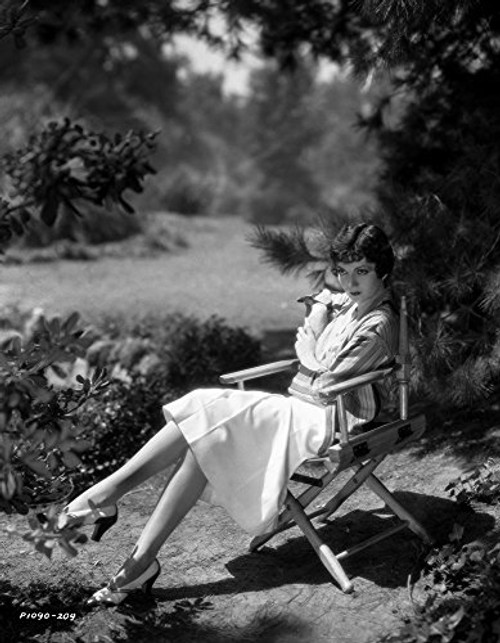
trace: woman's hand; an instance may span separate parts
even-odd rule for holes
[[[312,370],[317,370],[320,366],[319,362],[316,360],[315,355],[316,339],[313,331],[306,323],[304,327],[299,327],[297,331],[297,339],[295,346],[296,354],[302,365]]]
[[[322,303],[314,303],[307,317],[304,325],[312,329],[316,338],[318,338],[327,325],[328,323],[328,310],[326,305]]]

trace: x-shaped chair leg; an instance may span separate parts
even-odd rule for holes
[[[338,583],[344,592],[349,593],[353,591],[353,585],[345,573],[339,561],[328,545],[323,542],[311,523],[302,506],[289,491],[286,500],[286,506],[291,511],[294,521],[300,528],[316,552],[324,566]]]
[[[432,544],[433,540],[424,527],[417,521],[413,515],[409,512],[395,499],[391,493],[374,474],[370,474],[366,480],[366,484],[376,495],[380,497],[393,512],[397,516],[403,521],[407,523],[408,528],[412,530],[416,534],[425,542],[428,544]]]

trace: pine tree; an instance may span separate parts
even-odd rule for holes
[[[414,325],[415,381],[423,391],[445,403],[464,405],[476,402],[496,389],[500,367],[500,338],[498,316],[500,305],[500,218],[498,214],[500,179],[500,95],[498,91],[500,54],[497,45],[500,27],[500,9],[494,2],[455,2],[441,8],[435,3],[385,1],[358,3],[360,12],[375,29],[364,44],[361,39],[349,40],[351,60],[358,73],[384,65],[389,68],[393,84],[392,95],[383,97],[360,122],[378,140],[383,163],[377,186],[378,208],[370,216],[384,225],[396,243],[400,256],[395,285],[409,295]],[[303,267],[306,255],[299,253],[304,240],[295,230],[289,237],[259,230],[254,241],[269,259],[286,270]],[[396,99],[403,105],[401,117],[396,121],[387,117]],[[343,222],[339,216],[326,226],[326,238]]]

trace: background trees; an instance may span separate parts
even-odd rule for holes
[[[376,102],[361,118],[361,124],[377,139],[382,163],[376,188],[377,206],[373,216],[388,228],[399,247],[400,261],[397,279],[411,299],[415,329],[415,380],[425,392],[443,403],[468,404],[491,392],[498,383],[499,361],[498,333],[500,226],[498,215],[498,94],[490,89],[497,84],[499,67],[498,34],[500,14],[495,3],[456,2],[447,5],[446,12],[432,3],[408,3],[388,2],[359,4],[358,18],[347,18],[342,38],[353,65],[359,71],[386,64],[391,70],[392,90]],[[256,241],[278,265],[283,255],[283,239],[267,234]],[[390,111],[398,104],[397,118]]]

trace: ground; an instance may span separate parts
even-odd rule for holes
[[[126,496],[120,505],[120,521],[98,542],[82,546],[78,557],[70,559],[58,550],[51,563],[18,536],[8,536],[2,528],[12,523],[22,531],[25,517],[0,518],[0,605],[8,606],[0,623],[2,643],[80,641],[84,643],[107,641],[224,643],[246,641],[282,643],[368,643],[397,630],[424,597],[422,582],[416,581],[423,553],[420,542],[407,530],[348,559],[344,566],[355,587],[354,594],[344,595],[330,578],[297,527],[274,538],[261,553],[248,554],[249,537],[220,509],[200,502],[160,551],[162,571],[150,598],[138,596],[119,609],[87,609],[85,599],[108,580],[131,549],[153,507],[164,481],[161,475]],[[491,404],[466,415],[446,416],[426,407],[428,430],[422,442],[387,459],[379,468],[381,479],[415,514],[438,541],[445,541],[455,522],[464,526],[464,542],[498,536],[500,508],[477,504],[469,512],[462,509],[446,494],[446,485],[463,471],[490,456],[500,456],[500,420],[498,406]],[[232,284],[226,317],[239,323],[249,318],[263,336],[268,354],[282,355],[283,341],[294,337],[289,327],[285,328],[285,315],[297,315],[283,302],[300,287],[278,277],[262,297],[268,304],[255,313],[255,303],[265,270],[250,254],[245,254],[247,263],[234,268],[238,276]],[[42,304],[51,309],[79,307],[68,285],[84,269],[101,284],[103,272],[113,263],[88,267],[64,264],[51,271],[47,265],[37,275],[45,301],[36,301],[37,282],[23,276],[19,266],[6,272],[3,293],[12,302],[15,295],[32,305]],[[319,528],[323,539],[337,552],[375,531],[388,518],[369,491],[361,489],[344,505],[333,522]],[[161,265],[170,266],[170,280],[161,275],[166,293],[175,291],[176,301],[209,311],[208,299],[196,284],[186,285],[181,296],[174,264],[188,261],[183,255]],[[212,244],[219,256],[220,274],[212,272],[211,283],[222,280],[229,249]],[[86,291],[82,280],[80,294],[92,315],[101,297]],[[139,300],[128,301],[129,308],[149,306],[147,289],[141,290]],[[110,306],[126,309],[123,300],[117,301],[116,284]],[[143,263],[135,268],[152,274],[153,265]],[[10,604],[8,597],[13,595],[25,603]],[[224,297],[220,293],[215,296],[221,307]],[[209,243],[205,238],[204,249],[208,253]],[[59,286],[51,290],[50,279]]]
[[[397,630],[424,597],[421,581],[410,591],[413,576],[417,578],[423,552],[420,542],[407,530],[348,559],[344,566],[355,587],[354,594],[344,595],[332,581],[297,527],[273,539],[261,553],[248,554],[249,539],[222,510],[200,502],[161,550],[159,558],[163,570],[150,598],[137,596],[128,605],[111,609],[87,609],[84,599],[107,581],[131,549],[152,509],[163,482],[161,475],[126,496],[120,506],[120,521],[98,542],[83,546],[77,558],[70,559],[58,551],[51,563],[16,536],[0,535],[3,590],[38,599],[33,603],[11,607],[6,615],[5,643],[25,641],[163,641],[204,643],[250,641],[281,643],[310,642],[368,643]],[[499,456],[500,425],[496,408],[480,414],[478,423],[454,421],[446,441],[433,425],[422,444],[389,457],[379,468],[382,480],[440,542],[446,541],[455,523],[464,526],[464,543],[498,536],[499,508],[476,504],[471,510],[460,509],[445,491],[446,484],[474,462],[482,462],[486,454]],[[383,521],[390,520],[369,491],[361,489],[343,506],[335,520],[318,530],[336,552],[377,531]],[[21,612],[51,615],[40,622],[21,618]],[[22,529],[24,518],[19,516],[12,521]]]

